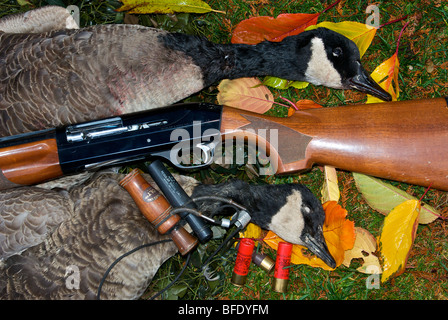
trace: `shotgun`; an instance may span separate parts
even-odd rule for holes
[[[310,109],[295,112],[292,116],[283,118],[266,116],[228,107],[205,103],[178,104],[170,107],[36,132],[0,138],[0,190],[17,186],[35,184],[67,174],[110,165],[161,157],[167,159],[178,168],[190,168],[184,157],[192,152],[200,155],[200,160],[189,161],[195,167],[207,166],[214,161],[225,161],[216,150],[236,141],[242,141],[256,147],[258,154],[265,154],[268,162],[266,174],[290,174],[310,169],[314,164],[335,166],[340,169],[374,176],[448,191],[448,113],[447,98],[428,99],[326,108]]]

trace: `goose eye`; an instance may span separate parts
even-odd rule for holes
[[[342,55],[342,49],[340,47],[336,47],[333,51],[333,55],[336,57],[338,57]]]

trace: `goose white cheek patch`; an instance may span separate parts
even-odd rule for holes
[[[279,236],[286,241],[296,244],[303,244],[300,238],[302,234],[304,227],[304,221],[303,216],[299,214],[298,210],[302,207],[302,202],[303,202],[301,193],[298,191],[293,191],[293,193],[286,198],[286,203],[277,213],[272,219],[269,228],[271,230]]]
[[[330,60],[328,59],[322,39],[318,38],[311,39],[311,58],[308,64],[305,74],[307,81],[313,84],[318,85],[324,85],[328,87],[339,89],[342,89],[341,77],[339,73],[335,68]]]

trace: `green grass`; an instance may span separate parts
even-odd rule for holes
[[[207,281],[199,271],[202,264],[224,238],[219,238],[199,247],[182,277],[163,297],[170,299],[263,299],[297,300],[306,299],[351,299],[355,300],[376,299],[448,299],[448,223],[444,220],[439,219],[429,225],[419,226],[415,243],[411,252],[405,273],[385,283],[381,283],[380,289],[366,289],[367,275],[355,271],[362,261],[353,261],[349,268],[342,266],[331,272],[303,265],[294,265],[291,269],[289,292],[282,294],[271,291],[272,276],[252,264],[246,285],[242,288],[235,287],[230,282],[236,252],[233,247],[224,250],[215,257],[212,266],[221,278],[216,281]],[[403,35],[399,49],[400,69],[399,78],[400,100],[448,96],[447,54],[448,30],[448,5],[443,1],[420,0],[416,1],[377,1],[380,7],[381,24],[407,15],[410,23]],[[265,0],[231,0],[227,1],[207,0],[214,9],[226,11],[226,14],[210,13],[204,15],[180,14],[177,21],[164,15],[139,16],[139,23],[150,26],[156,24],[170,30],[201,34],[216,42],[229,43],[233,29],[240,21],[258,15],[276,16],[282,13],[313,13],[320,12],[333,1],[301,0],[296,1],[284,0],[269,1]],[[279,183],[294,182],[306,184],[318,197],[324,177],[318,167],[306,173],[279,177],[256,177],[244,166],[234,166],[223,168],[215,166],[193,174],[197,179],[210,183],[218,183],[235,177],[257,183]],[[349,172],[339,171],[340,203],[349,213],[349,219],[377,236],[384,217],[369,207],[359,193]],[[62,5],[76,4],[81,8],[81,26],[103,23],[123,23],[124,14],[113,12],[120,4],[117,0],[67,1],[62,0],[30,1],[35,5],[57,4]],[[365,95],[357,92],[333,90],[321,87],[310,86],[303,90],[274,91],[276,97],[282,95],[291,100],[311,99],[326,107],[366,102]],[[371,71],[395,52],[398,35],[405,21],[389,25],[379,30],[362,60],[366,68]],[[366,17],[365,10],[370,1],[347,0],[319,17],[319,21],[349,21],[365,22]],[[148,298],[152,293],[162,289],[173,279],[185,263],[185,259],[177,255],[163,264],[143,298]],[[448,197],[446,192],[430,190],[424,200],[439,209],[444,217],[448,216]],[[30,6],[20,7],[14,0],[0,0],[0,16],[27,10]],[[216,88],[212,87],[188,99],[216,102]],[[426,188],[409,185],[393,183],[419,198]],[[259,245],[258,249],[275,258],[275,251],[264,245]],[[429,67],[432,63],[434,70]]]

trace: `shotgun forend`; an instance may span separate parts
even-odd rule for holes
[[[153,157],[161,157],[173,162],[179,168],[186,167],[178,160],[179,153],[190,154],[190,151],[200,155],[200,160],[196,160],[195,167],[211,164],[213,152],[207,141],[220,134],[221,105],[196,104],[183,104],[165,108],[67,126],[59,128],[0,138],[0,190],[17,186],[35,184],[70,173],[96,169],[102,167],[137,161]]]

